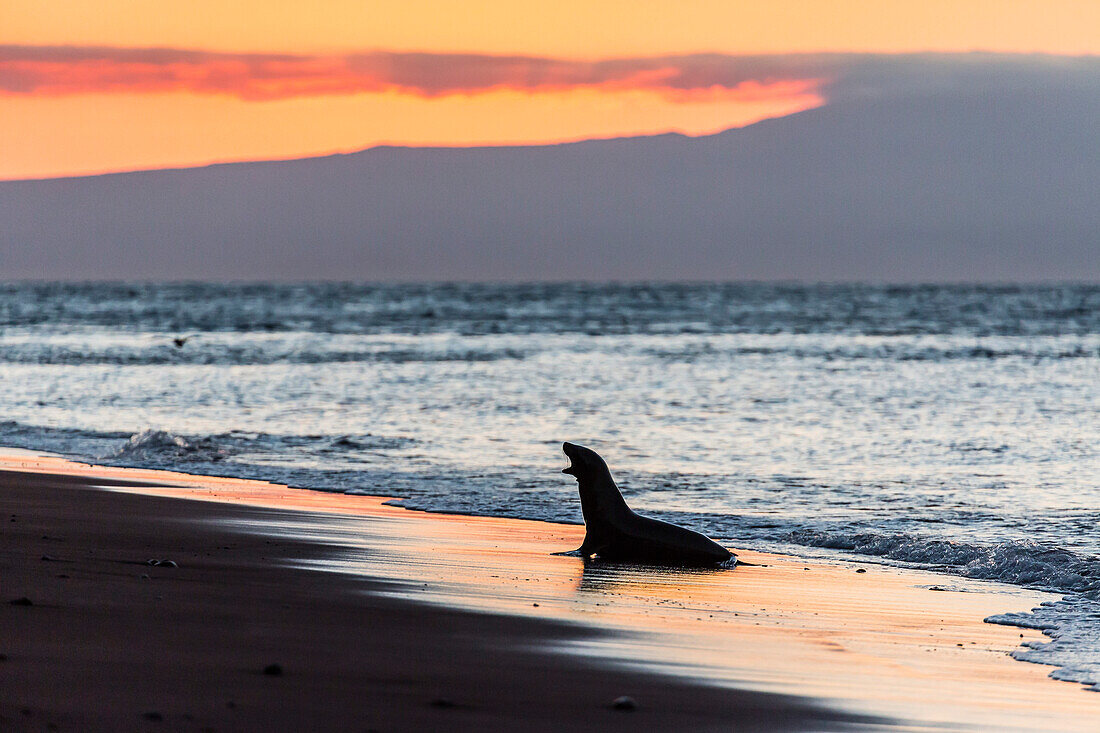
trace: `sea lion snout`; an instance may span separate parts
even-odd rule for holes
[[[606,471],[606,466],[602,458],[592,450],[581,445],[565,442],[562,446],[564,452],[571,462],[570,466],[561,472],[573,475],[580,481],[587,478],[593,478]]]
[[[574,461],[575,457],[577,454],[577,446],[568,442],[564,442],[562,446],[563,451],[570,460],[570,465],[562,469],[561,473],[566,474],[575,475],[577,468]]]

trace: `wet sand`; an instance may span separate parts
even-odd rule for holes
[[[271,484],[86,466],[55,459],[1,458],[0,621],[0,727],[7,729],[225,729],[683,730],[963,729],[1094,730],[1100,715],[1100,696],[1047,678],[1048,668],[1013,661],[1006,654],[1038,633],[981,623],[988,614],[1030,608],[1049,595],[911,571],[739,552],[742,559],[761,565],[726,571],[679,571],[591,565],[549,553],[578,545],[584,528],[525,521],[424,514],[384,505],[384,499],[293,490]],[[609,703],[624,694],[638,702],[636,711],[613,710]],[[179,567],[145,565],[152,558],[173,560]],[[263,674],[274,663],[282,674]],[[12,605],[25,596],[33,605]]]

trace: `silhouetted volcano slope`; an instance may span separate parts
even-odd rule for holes
[[[344,156],[42,181],[0,183],[0,271],[5,278],[544,279],[842,279],[909,280],[1100,279],[1100,99],[1054,92],[992,96],[950,96],[846,102],[701,138],[666,135],[550,146],[451,149],[382,147]]]

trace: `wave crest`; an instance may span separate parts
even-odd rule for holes
[[[170,458],[178,460],[197,462],[214,462],[223,460],[231,454],[229,450],[217,444],[210,438],[191,439],[161,430],[148,429],[141,432],[133,434],[125,444],[109,457],[116,460],[150,461]]]
[[[1100,590],[1100,562],[1097,558],[1081,556],[1067,549],[1028,541],[1012,541],[989,545],[981,545],[926,538],[908,534],[892,534],[864,533],[848,535],[812,530],[797,530],[789,534],[789,541],[805,546],[844,550],[866,555],[880,557],[904,563],[925,566],[969,578],[991,580],[1064,592],[1086,593]]]

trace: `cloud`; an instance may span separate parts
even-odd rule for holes
[[[392,92],[429,98],[450,95],[472,95],[501,90],[535,93],[589,88],[607,91],[643,90],[680,102],[717,99],[754,100],[816,94],[825,99],[910,92],[965,90],[988,86],[1029,88],[1046,83],[1100,85],[1100,58],[973,53],[961,54],[804,54],[748,56],[709,54],[625,58],[589,61],[527,56],[500,56],[471,54],[372,52],[337,55],[261,54],[218,53],[185,49],[0,45],[0,94],[56,96],[78,94],[185,92],[226,95],[253,102],[305,96]]]
[[[138,49],[99,47],[0,46],[0,93],[53,96],[92,93],[143,93],[184,91],[203,94],[221,94],[254,101],[313,95],[332,95],[391,91],[424,97],[477,94],[502,89],[531,93],[587,88],[610,90],[647,90],[682,100],[701,94],[750,99],[813,91],[821,80],[802,77],[779,64],[767,70],[757,63],[741,63],[733,57],[693,56],[620,59],[590,62],[536,57],[457,54],[376,52],[328,56],[273,54],[233,54],[171,49]]]

